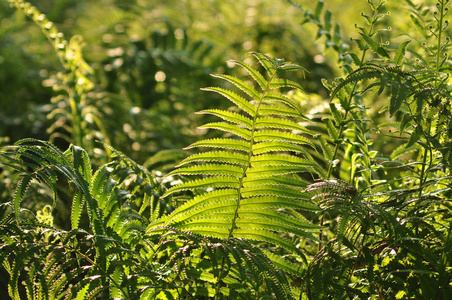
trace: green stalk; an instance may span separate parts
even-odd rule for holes
[[[437,44],[436,63],[436,72],[439,72],[440,67],[441,49],[441,42],[443,29],[444,13],[444,2],[443,0],[441,1],[442,0],[438,1],[439,5],[438,9],[439,11],[440,18],[438,21],[438,27]]]
[[[241,177],[239,182],[240,182],[238,190],[238,196],[237,205],[235,209],[234,216],[232,222],[231,227],[228,238],[233,238],[233,232],[236,227],[236,223],[238,216],[238,211],[240,206],[241,198],[241,190],[243,187],[243,181],[245,177],[247,171],[251,166],[252,149],[254,142],[255,126],[259,110],[260,107],[265,96],[270,90],[270,84],[277,74],[276,69],[274,73],[271,77],[267,82],[267,84],[258,102],[255,113],[253,117],[253,125],[251,133],[250,145],[248,155],[248,165],[244,168],[243,173]]]
[[[270,90],[270,84],[277,74],[276,69],[274,73],[271,77],[267,82],[267,84],[259,100],[256,108],[256,112],[253,117],[253,125],[251,133],[250,145],[248,155],[248,165],[244,169],[241,177],[239,181],[239,187],[237,190],[238,196],[237,203],[229,232],[228,239],[233,238],[233,232],[237,227],[236,223],[238,218],[238,212],[240,207],[241,199],[241,190],[243,187],[243,181],[246,175],[247,170],[251,167],[252,148],[254,143],[255,125],[257,118],[259,109],[265,96]],[[219,277],[221,278],[224,272],[225,257],[222,258],[221,268],[220,272],[221,272]],[[220,291],[219,292],[220,287],[218,283],[216,285],[215,299],[219,299]]]
[[[346,120],[351,110],[349,109],[355,93],[357,88],[358,83],[356,81],[349,96],[347,103],[347,107],[342,120]],[[373,20],[370,24],[369,32],[369,36],[371,36],[375,33],[373,31],[378,15],[378,11],[374,10]],[[340,124],[338,137],[338,141],[342,139],[344,132],[346,128],[346,124]],[[332,162],[336,159],[339,149],[342,144],[338,142],[335,146],[333,153]],[[363,66],[368,48],[363,50],[363,51],[359,66],[357,67],[359,68]],[[333,166],[331,163],[328,168],[326,179],[330,179],[333,171]],[[322,247],[323,232],[324,231],[320,230],[319,235],[319,241],[320,239],[319,247],[319,251]],[[323,226],[324,224],[324,216],[320,216],[320,225]],[[381,4],[380,1],[377,7],[380,7]]]
[[[357,83],[356,81],[349,96],[348,102],[347,103],[347,107],[349,108],[353,99],[353,97],[357,87]],[[340,140],[341,139],[346,128],[345,124],[341,124],[339,129],[338,140]],[[341,143],[336,143],[333,154],[332,160],[333,162],[336,158],[337,154],[341,145]],[[318,237],[320,242],[319,243],[319,251],[323,246],[322,242],[323,236],[323,231],[321,230],[320,229]],[[330,163],[327,174],[327,180],[331,177],[333,169],[333,165],[331,164]],[[363,51],[363,52],[360,63],[360,67],[363,65],[367,49]],[[343,117],[343,120],[346,120],[350,111],[351,110],[346,110]],[[324,226],[324,217],[323,214],[320,218],[320,226]]]
[[[442,40],[443,28],[444,18],[445,4],[443,0],[438,0],[438,9],[439,19],[436,19],[438,23],[438,34],[436,35],[437,39],[436,59],[435,66],[437,76],[440,71],[441,63],[440,65],[441,54],[442,44],[441,46]],[[426,176],[426,169],[428,152],[431,151],[430,144],[428,138],[430,136],[431,128],[430,126],[427,126],[427,138],[426,142],[428,146],[424,150],[423,157],[423,161],[421,169],[421,172],[419,180],[419,190],[418,197],[422,196],[423,190],[423,186],[427,179]],[[434,81],[437,88],[438,86],[438,81]],[[430,167],[432,163],[432,159],[431,158],[429,163]]]

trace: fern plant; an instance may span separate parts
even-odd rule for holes
[[[333,85],[326,84],[331,93],[330,114],[324,118],[324,133],[318,144],[330,163],[327,178],[309,186],[309,190],[316,193],[322,212],[321,222],[330,228],[331,232],[323,231],[321,248],[308,267],[305,283],[307,297],[311,299],[338,298],[367,298],[377,295],[382,299],[422,298],[441,299],[450,293],[450,270],[445,266],[450,263],[450,230],[449,137],[447,129],[450,123],[450,113],[447,107],[450,100],[450,91],[447,53],[449,40],[444,37],[448,24],[446,18],[448,1],[436,1],[436,7],[429,8],[407,1],[413,13],[412,17],[426,41],[411,49],[416,39],[400,41],[394,47],[389,32],[385,1],[369,1],[370,14],[363,13],[367,27],[356,26],[361,37],[355,40],[360,54],[348,53],[354,64],[346,67],[344,78],[337,79]],[[373,109],[369,106],[379,106],[372,118],[367,114]],[[318,5],[317,17],[321,14],[322,5]],[[428,12],[433,14],[432,20],[427,20]],[[381,113],[387,113],[388,118],[383,118]]]
[[[30,139],[21,141],[15,146],[7,146],[2,153],[7,165],[23,173],[11,206],[15,221],[3,228],[2,238],[11,255],[7,255],[4,267],[11,274],[10,295],[17,298],[20,286],[17,282],[25,263],[33,263],[36,269],[44,267],[46,271],[40,280],[31,273],[26,274],[30,287],[35,283],[41,288],[28,294],[32,298],[49,290],[70,296],[94,298],[100,295],[120,295],[135,298],[139,296],[172,297],[183,295],[203,295],[221,297],[237,295],[267,296],[290,300],[294,292],[285,273],[301,277],[301,264],[307,261],[299,245],[301,239],[315,239],[312,233],[319,228],[306,220],[304,213],[319,210],[304,189],[311,176],[324,176],[325,172],[314,160],[304,146],[313,147],[307,135],[311,133],[292,119],[303,118],[296,104],[280,92],[281,88],[301,88],[298,84],[281,78],[280,74],[288,70],[303,70],[301,67],[257,53],[253,53],[267,72],[268,79],[245,63],[237,62],[261,85],[261,93],[245,81],[226,75],[218,75],[245,91],[251,100],[223,88],[207,88],[226,96],[249,116],[232,111],[208,110],[201,112],[221,117],[225,122],[209,123],[203,127],[221,129],[231,137],[209,139],[195,143],[189,147],[208,147],[223,149],[194,154],[182,161],[180,167],[169,175],[192,175],[205,176],[171,187],[160,199],[156,184],[147,172],[115,150],[109,149],[121,159],[101,166],[94,172],[87,151],[73,145],[64,153],[49,143]],[[66,232],[57,230],[47,225],[43,233],[40,224],[28,225],[39,235],[29,237],[23,219],[22,207],[27,197],[27,188],[36,180],[48,186],[53,193],[53,208],[58,198],[56,181],[61,176],[74,185],[71,214],[71,230]],[[192,191],[194,198],[165,215],[165,203],[177,203],[176,192]],[[70,280],[60,282],[57,287],[47,287],[47,280],[55,269],[57,274],[75,281],[72,289]],[[73,255],[71,261],[86,266],[67,273],[61,263],[61,257]],[[49,263],[55,268],[48,268],[30,256],[32,252],[24,251],[30,246],[42,257],[54,257]],[[260,251],[256,244],[274,244],[289,255],[285,258],[277,251]],[[11,230],[25,230],[19,239],[24,248],[16,249],[17,240],[6,238]],[[71,248],[63,247],[74,235],[78,237]],[[195,289],[180,288],[175,281],[185,285],[191,282]],[[158,278],[148,287],[143,285],[152,275]],[[79,233],[83,224],[93,236]],[[189,253],[197,253],[206,259],[192,259]],[[91,247],[84,249],[82,240],[90,240]],[[80,221],[85,212],[88,217],[87,224]],[[127,274],[137,279],[130,281],[120,274]],[[51,239],[42,242],[42,236],[49,233]],[[199,269],[198,277],[189,274]],[[139,294],[133,291],[141,287]]]
[[[283,72],[291,70],[305,70],[299,66],[255,52],[253,54],[265,71],[265,76],[243,62],[234,62],[246,70],[258,85],[259,91],[247,82],[228,75],[215,75],[215,77],[226,80],[242,91],[248,99],[230,90],[214,87],[204,89],[223,95],[235,104],[234,110],[209,109],[199,112],[219,117],[222,121],[209,123],[200,128],[225,131],[226,136],[202,140],[191,145],[186,148],[213,148],[211,150],[194,154],[183,160],[169,176],[182,176],[189,178],[169,189],[162,197],[167,198],[187,191],[191,192],[191,198],[177,208],[172,213],[157,220],[149,225],[146,231],[148,235],[161,234],[166,231],[168,226],[206,236],[224,239],[242,238],[259,243],[268,243],[281,247],[302,261],[306,262],[303,252],[296,246],[300,238],[316,239],[312,233],[319,227],[312,224],[303,216],[303,212],[314,212],[318,210],[317,206],[311,202],[309,193],[305,193],[306,182],[312,178],[325,176],[325,172],[316,162],[305,148],[313,146],[309,131],[295,120],[303,119],[303,115],[298,109],[297,104],[281,93],[280,88],[301,89],[300,85],[280,77]],[[289,264],[270,254],[276,264],[293,269]],[[184,193],[181,199],[187,199]]]
[[[153,276],[154,269],[140,254],[140,249],[148,245],[142,239],[145,228],[151,220],[160,216],[166,206],[159,201],[159,185],[154,176],[125,156],[113,149],[117,159],[100,167],[94,172],[87,152],[76,146],[72,146],[64,153],[50,143],[31,139],[19,141],[15,146],[7,146],[2,149],[3,166],[13,168],[21,173],[21,179],[18,183],[14,197],[6,208],[7,213],[1,222],[0,234],[3,266],[10,274],[9,293],[13,299],[19,299],[22,289],[19,278],[26,277],[25,289],[29,299],[43,298],[51,296],[84,299],[93,299],[107,296],[137,299],[136,290],[142,282],[127,279],[124,274],[132,275],[145,269]],[[70,220],[70,230],[62,230],[52,226],[52,213],[57,206],[61,184],[66,181],[66,188],[72,195],[72,204]],[[53,192],[52,206],[37,212],[37,218],[33,218],[34,212],[28,208],[28,190],[35,184],[46,186]],[[145,276],[140,279],[146,281]],[[24,268],[28,264],[30,268]]]

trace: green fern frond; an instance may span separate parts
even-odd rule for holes
[[[299,106],[292,100],[283,94],[270,91],[270,92],[264,95],[264,99],[263,99],[266,103],[266,105],[272,105],[269,103],[273,103],[278,102],[283,104],[289,107],[291,109],[287,110],[286,110],[288,115],[290,115],[296,117],[301,117],[307,120],[308,118],[304,116]],[[276,107],[272,109],[276,110],[274,111],[275,115],[277,113],[279,109],[283,110],[282,106],[281,108]],[[262,107],[260,110],[260,115],[264,115],[266,111],[262,112]],[[298,87],[294,87],[292,88],[298,89]],[[295,109],[295,115],[294,113],[293,109],[294,111]]]
[[[237,61],[230,61],[244,68],[253,78],[259,85],[261,89],[265,89],[265,88],[267,85],[267,81],[262,74],[257,71],[247,64],[243,62]]]
[[[215,129],[231,133],[232,134],[238,136],[247,140],[251,140],[251,132],[250,130],[239,127],[239,126],[224,122],[215,122],[213,123],[209,123],[205,125],[199,127],[199,128],[204,129]]]
[[[19,212],[20,208],[21,201],[22,201],[31,182],[34,176],[30,175],[24,175],[20,180],[14,194],[13,199],[13,203],[14,211],[16,216],[16,220],[19,220],[20,216]]]
[[[278,269],[284,270],[290,274],[300,277],[303,275],[301,264],[297,263],[290,262],[280,256],[274,254],[274,253],[264,250],[263,251],[266,255]]]
[[[303,166],[299,164],[298,166],[287,165],[276,165],[258,166],[248,169],[247,174],[248,177],[262,178],[286,175],[291,174],[295,174],[301,172],[316,172],[317,165],[313,163],[307,163]]]
[[[305,153],[306,151],[305,149],[300,146],[299,145],[281,141],[272,141],[270,142],[261,142],[253,144],[253,149],[252,147],[253,154],[257,155],[270,152],[282,152],[286,151],[300,153]]]
[[[296,130],[311,134],[311,132],[305,128],[305,127],[299,124],[289,120],[276,118],[272,117],[258,117],[255,123],[256,128],[273,128],[291,130]]]
[[[248,165],[248,157],[245,155],[240,153],[224,151],[210,151],[212,152],[207,152],[195,154],[190,156],[183,160],[179,163],[178,167],[185,164],[193,162],[222,162],[231,164],[244,165]]]
[[[163,224],[167,225],[174,222],[178,222],[178,220],[182,220],[187,217],[187,214],[191,214],[211,203],[219,201],[227,201],[236,199],[238,197],[238,193],[236,189],[226,188],[212,191],[199,195],[195,197],[190,201],[178,207],[171,215],[163,217],[155,223],[156,225]]]
[[[235,63],[244,68],[257,83],[259,91],[243,80],[227,75],[214,75],[214,77],[226,80],[242,91],[247,98],[221,88],[209,88],[204,90],[217,92],[230,100],[241,110],[247,113],[249,117],[236,112],[213,109],[200,112],[220,117],[223,121],[211,123],[199,127],[205,129],[215,129],[226,132],[227,138],[210,139],[197,142],[187,147],[219,148],[224,150],[211,150],[190,156],[181,162],[178,169],[168,175],[195,176],[195,179],[185,181],[170,188],[162,197],[167,197],[175,193],[191,191],[196,195],[170,214],[151,223],[146,230],[147,235],[162,234],[167,226],[209,237],[222,238],[243,238],[277,245],[305,259],[302,253],[293,242],[285,237],[288,233],[301,238],[316,239],[311,232],[321,228],[312,225],[293,210],[317,211],[318,207],[310,200],[311,194],[305,191],[306,183],[297,175],[307,173],[311,176],[322,176],[325,172],[311,157],[305,147],[315,148],[314,143],[306,136],[313,136],[298,120],[304,117],[297,104],[277,90],[287,88],[302,90],[300,84],[278,77],[287,70],[302,70],[302,68],[261,54],[253,53],[267,72],[268,78],[259,73],[246,63]]]
[[[303,87],[299,84],[290,80],[286,79],[278,78],[274,78],[270,83],[269,87],[272,89],[277,89],[286,88],[293,89],[297,89],[301,91],[304,91]]]
[[[313,147],[314,149],[314,147],[313,143],[306,138],[296,134],[289,132],[284,132],[273,130],[261,130],[255,132],[254,138],[256,142],[277,141],[290,143],[299,144],[309,145]]]
[[[305,193],[299,189],[293,188],[287,186],[271,185],[256,185],[254,186],[247,186],[242,189],[242,195],[247,198],[249,197],[264,196],[276,196],[284,198],[289,198],[309,200],[305,198]]]
[[[252,86],[246,82],[237,78],[233,76],[227,75],[212,75],[213,77],[223,79],[228,81],[244,92],[253,99],[256,100],[261,98],[261,94]]]
[[[295,246],[291,240],[281,237],[279,234],[268,231],[264,225],[262,230],[249,228],[238,228],[234,230],[236,235],[242,238],[245,238],[254,241],[267,242],[276,245],[293,253],[298,254],[306,263],[306,258],[302,251]]]
[[[260,116],[271,115],[277,115],[289,117],[304,117],[302,113],[300,111],[291,109],[291,108],[284,107],[280,105],[263,103],[260,107],[259,110],[259,114]]]
[[[183,167],[170,172],[169,176],[178,174],[181,175],[209,175],[226,176],[230,176],[238,178],[243,174],[243,168],[237,166],[231,165],[219,164],[215,164],[208,164],[196,165],[187,167]]]
[[[249,150],[250,145],[249,141],[241,140],[242,139],[222,138],[216,138],[212,139],[202,140],[194,143],[184,148],[185,149],[191,149],[197,147],[207,147],[218,148],[248,152]]]
[[[240,185],[240,181],[236,178],[229,176],[216,176],[214,177],[210,177],[189,181],[183,183],[173,187],[166,192],[162,197],[165,197],[173,193],[177,192],[197,189],[202,188],[225,187],[229,187],[238,188]]]
[[[251,167],[270,166],[294,166],[292,167],[298,166],[303,167],[310,166],[316,163],[308,161],[297,156],[286,154],[263,154],[257,155],[252,157],[250,161]]]
[[[200,114],[209,114],[214,115],[223,119],[223,120],[238,124],[238,125],[242,125],[249,129],[251,129],[253,124],[252,120],[235,112],[225,111],[217,109],[212,109],[208,110],[204,110],[197,113]]]
[[[242,200],[242,204],[241,205],[245,207],[249,206],[253,206],[260,210],[266,209],[287,208],[291,208],[299,210],[310,211],[317,211],[319,210],[318,206],[314,204],[310,201],[305,200],[302,198],[279,197],[269,196],[261,196],[257,197],[253,197],[247,198]]]
[[[274,76],[277,68],[275,65],[275,61],[270,57],[264,54],[256,52],[251,52],[251,53],[258,61],[266,71],[268,76],[270,78]]]
[[[256,177],[258,178],[252,177],[245,177],[243,180],[243,185],[244,187],[256,185],[266,185],[266,184],[286,186],[303,189],[307,186],[307,181],[295,176],[293,177],[287,176],[283,176],[279,177],[275,176],[274,177],[266,178]],[[308,194],[310,193],[305,193]]]
[[[208,91],[212,91],[217,93],[223,96],[228,99],[236,105],[241,109],[251,116],[254,116],[256,112],[256,109],[253,104],[249,103],[250,102],[236,93],[235,92],[220,88],[215,87],[211,87],[209,88],[204,88],[201,90]]]
[[[84,210],[85,203],[83,194],[81,192],[77,192],[74,196],[72,200],[71,211],[71,228],[74,229],[78,229],[79,225],[80,219]]]
[[[331,98],[333,99],[338,92],[347,85],[352,83],[356,83],[363,80],[376,78],[380,78],[383,74],[382,70],[378,68],[379,69],[372,67],[362,67],[349,74],[347,77],[335,86],[331,93]]]

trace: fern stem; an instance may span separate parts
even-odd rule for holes
[[[441,42],[443,29],[444,15],[444,8],[445,10],[444,0],[440,0],[439,2],[438,0],[439,7],[438,5],[439,14],[438,27],[437,44],[436,63],[436,72],[439,72],[439,70],[441,66],[440,62],[441,54]]]
[[[270,91],[270,87],[271,83],[277,74],[276,69],[275,71],[267,82],[265,88],[262,93],[257,105],[253,119],[251,134],[249,145],[248,160],[248,164],[244,167],[242,175],[240,178],[239,183],[237,203],[231,225],[231,228],[229,232],[228,238],[233,238],[233,232],[236,228],[236,224],[238,217],[238,213],[240,206],[241,198],[242,200],[241,190],[243,187],[243,181],[246,175],[247,171],[251,166],[251,159],[253,152],[252,150],[254,142],[254,137],[256,129],[256,122],[260,107],[266,94]]]
[[[345,124],[340,124],[339,132],[338,136],[338,140],[335,146],[333,154],[331,161],[335,160],[339,150],[339,147],[342,145],[339,142],[342,138],[344,132],[346,128]],[[347,108],[345,111],[344,115],[343,120],[346,120],[350,111],[352,111],[349,108],[358,84],[356,81],[349,96],[349,98],[347,102]],[[318,236],[319,240],[319,252],[323,245],[322,241],[323,237],[323,232],[321,229]],[[327,180],[331,177],[333,169],[333,164],[329,164],[327,175]],[[364,63],[365,57],[367,50],[366,48],[363,52],[360,63],[360,68]],[[320,218],[320,226],[324,226],[324,217],[323,214]]]

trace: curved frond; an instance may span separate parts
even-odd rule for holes
[[[277,91],[284,88],[301,89],[301,85],[278,76],[289,70],[302,70],[303,68],[261,54],[253,53],[267,72],[265,77],[246,63],[235,62],[243,67],[257,84],[257,88],[242,80],[228,75],[215,75],[213,76],[230,82],[246,94],[247,100],[233,92],[218,88],[209,88],[204,90],[217,92],[230,100],[237,106],[234,110],[226,111],[211,109],[200,112],[217,116],[224,121],[209,123],[199,128],[220,130],[236,138],[220,138],[203,140],[190,145],[187,149],[201,147],[222,149],[194,154],[181,161],[177,169],[168,175],[198,176],[198,178],[182,182],[170,188],[162,197],[167,197],[175,193],[190,191],[194,194],[189,200],[171,213],[151,223],[145,231],[149,236],[164,232],[167,226],[209,237],[222,238],[240,238],[258,242],[271,243],[304,260],[304,255],[292,241],[302,239],[316,239],[313,233],[322,227],[310,225],[297,211],[317,211],[318,207],[310,200],[312,195],[304,189],[307,185],[300,175],[312,177],[325,174],[320,166],[314,161],[309,153],[315,146],[309,137],[313,135],[299,121],[304,118],[297,104],[287,96]],[[294,235],[295,239],[287,239],[287,235]],[[250,116],[243,116],[239,110],[243,111]]]
[[[250,130],[239,127],[239,126],[224,122],[215,122],[213,123],[209,123],[205,125],[199,127],[199,128],[204,129],[215,129],[231,133],[247,140],[251,140],[251,132]]]
[[[261,89],[264,89],[267,85],[267,81],[262,74],[257,71],[247,64],[243,62],[237,61],[230,61],[242,67],[247,70],[247,71],[259,85]]]
[[[255,124],[256,128],[271,128],[287,130],[296,130],[311,134],[313,134],[303,126],[299,124],[289,120],[285,119],[281,119],[273,117],[258,117]]]
[[[173,187],[166,192],[162,197],[165,197],[175,192],[183,191],[192,190],[200,188],[227,187],[237,188],[241,185],[237,178],[229,176],[217,176],[215,177],[210,177],[189,181],[183,183]]]
[[[284,132],[273,130],[261,130],[256,132],[254,137],[256,142],[269,141],[278,141],[299,144],[303,144],[312,146],[314,149],[314,146],[312,142],[305,138],[299,135],[292,133],[288,132]]]
[[[208,151],[210,152],[205,152],[192,155],[181,161],[178,166],[193,162],[222,162],[231,164],[244,165],[248,165],[248,157],[242,153],[223,151]]]
[[[253,154],[257,155],[270,152],[282,152],[286,151],[300,153],[304,153],[306,150],[300,146],[299,145],[281,141],[273,141],[269,142],[261,142],[253,144]]]
[[[281,105],[275,104],[262,104],[259,109],[259,114],[260,116],[271,115],[276,115],[290,117],[295,117],[297,118],[301,116],[302,118],[303,114],[302,116],[298,111],[291,108],[285,107]]]
[[[215,87],[211,87],[209,88],[204,88],[201,90],[208,91],[212,91],[217,93],[223,96],[231,101],[240,108],[247,113],[252,116],[256,114],[255,113],[256,108],[248,101],[236,93],[235,92],[220,88]]]
[[[200,114],[209,114],[214,115],[223,119],[223,120],[231,122],[236,124],[245,126],[246,128],[251,129],[253,124],[253,121],[247,117],[244,116],[234,112],[220,110],[218,109],[212,109],[208,110],[204,110],[197,113]]]
[[[206,175],[227,176],[240,177],[243,173],[243,169],[240,167],[231,165],[219,164],[204,164],[200,165],[196,165],[177,169],[171,172],[169,175],[177,175],[175,174],[184,175]]]
[[[257,101],[257,100],[261,98],[261,96],[259,92],[252,86],[246,82],[239,79],[233,76],[227,75],[211,75],[214,77],[227,80],[228,81],[233,84],[248,95],[253,99]]]
[[[201,140],[190,145],[183,149],[191,149],[197,147],[207,147],[227,149],[248,152],[250,148],[250,142],[245,140],[228,138],[215,138],[213,139]]]

